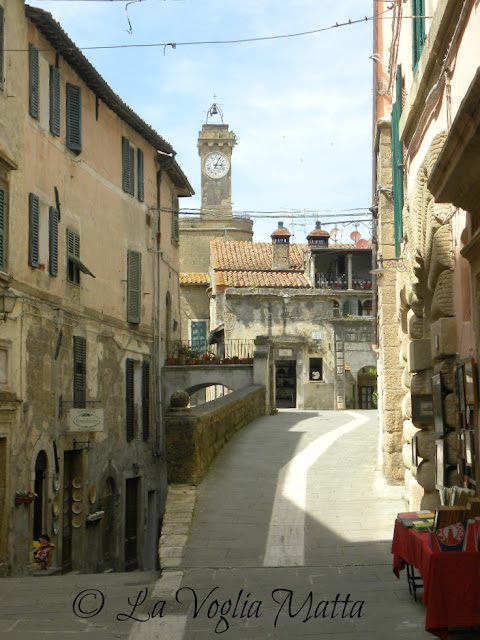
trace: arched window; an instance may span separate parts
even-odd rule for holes
[[[372,299],[368,299],[363,301],[362,306],[362,311],[361,315],[364,316],[371,316],[372,314]]]
[[[339,317],[341,316],[340,307],[340,303],[338,300],[334,300],[332,301],[333,311],[333,317]]]

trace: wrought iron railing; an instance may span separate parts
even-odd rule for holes
[[[213,344],[207,344],[201,341],[196,342],[182,341],[175,341],[167,345],[167,364],[233,364],[238,363],[249,364],[253,361],[254,347],[254,340],[233,339]]]

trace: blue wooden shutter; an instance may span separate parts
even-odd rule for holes
[[[55,66],[51,65],[50,68],[50,131],[55,135],[60,136],[60,72]]]
[[[73,340],[74,344],[73,354],[74,362],[73,403],[74,408],[84,408],[86,403],[86,339],[82,337],[74,336]]]
[[[401,65],[397,65],[395,99],[392,109],[391,143],[392,151],[392,179],[394,214],[394,239],[396,256],[399,256],[400,250],[400,244],[403,234],[403,220],[402,215],[404,199],[403,186],[403,145],[400,140],[399,135],[399,123],[402,111],[402,76]]]
[[[415,73],[422,52],[426,37],[425,30],[425,5],[424,0],[412,0],[412,25],[412,66]]]
[[[142,371],[142,423],[143,439],[148,440],[150,433],[150,363],[145,361],[144,360]]]
[[[58,211],[54,207],[50,207],[49,212],[49,273],[53,276],[58,276]]]
[[[31,42],[29,45],[29,112],[32,117],[39,120],[39,65],[38,50]]]
[[[81,88],[68,82],[66,85],[66,144],[69,149],[78,153],[82,150],[81,132]]]
[[[35,194],[29,193],[29,235],[28,258],[28,264],[33,267],[39,267],[39,198]]]
[[[3,88],[4,80],[4,9],[0,5],[0,88]]]
[[[126,363],[126,437],[127,441],[132,441],[135,436],[135,417],[134,394],[134,366],[135,360],[126,358]]]
[[[127,322],[136,324],[140,323],[141,295],[141,255],[139,252],[128,250],[127,255]]]
[[[0,186],[0,270],[5,272],[5,260],[6,246],[5,237],[6,219],[7,197],[6,190]]]
[[[127,138],[122,136],[122,144],[121,148],[122,152],[122,188],[125,192],[130,193],[130,147],[129,142]]]
[[[193,350],[198,351],[200,355],[206,351],[207,345],[207,341],[206,328],[207,324],[205,320],[196,320],[191,322],[191,345]]]
[[[138,187],[137,192],[138,200],[144,202],[144,155],[142,150],[139,147],[137,150],[137,165]]]

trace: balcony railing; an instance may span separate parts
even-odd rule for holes
[[[348,282],[346,276],[336,277],[334,275],[326,273],[317,273],[315,276],[315,284],[317,289],[342,290],[348,290]],[[358,290],[369,291],[372,287],[372,283],[371,279],[358,277],[352,277],[352,290]]]
[[[167,350],[167,360],[166,364],[173,365],[198,364],[253,364],[254,340],[250,340],[232,339],[225,342],[207,345],[205,341],[192,342],[184,341],[176,341],[169,344]]]

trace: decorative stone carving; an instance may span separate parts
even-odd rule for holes
[[[453,271],[449,269],[442,272],[438,279],[432,303],[431,314],[432,320],[435,321],[442,317],[454,316],[454,308],[453,289],[454,285],[453,276]]]

